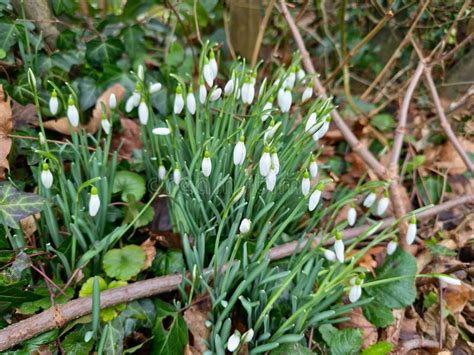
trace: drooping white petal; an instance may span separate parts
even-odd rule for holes
[[[234,333],[229,337],[227,345],[227,349],[228,351],[233,353],[239,347],[240,343],[240,337],[238,334]]]
[[[311,113],[306,123],[305,128],[305,132],[309,132],[310,134],[314,134],[317,130],[319,126],[319,124],[317,124],[317,116],[315,112]]]
[[[351,287],[349,293],[349,299],[351,303],[354,303],[360,299],[362,293],[362,289],[361,286],[357,285],[355,285]]]
[[[310,163],[309,169],[311,177],[314,178],[317,176],[318,172],[318,166],[315,160]]]
[[[326,249],[324,251],[324,256],[328,261],[332,262],[336,260],[336,255],[333,251]]]
[[[212,162],[210,158],[208,157],[204,157],[202,161],[202,167],[201,165],[203,175],[206,177],[209,177],[211,173],[212,169]]]
[[[377,207],[377,211],[376,211],[378,216],[382,216],[386,211],[388,207],[389,203],[389,198],[385,196],[383,196],[378,202]]]
[[[218,100],[221,96],[222,92],[222,89],[220,88],[215,88],[212,92],[210,96],[210,101],[214,101]]]
[[[109,97],[109,106],[111,109],[115,109],[117,106],[117,99],[115,94],[113,92]]]
[[[76,128],[79,124],[79,114],[78,110],[75,105],[68,105],[67,114],[68,119],[71,125]]]
[[[174,104],[174,113],[176,114],[180,114],[182,111],[184,107],[184,100],[182,94],[176,94]]]
[[[91,194],[90,200],[89,203],[89,215],[93,217],[96,216],[100,208],[100,199],[98,195],[96,194]]]
[[[128,113],[132,111],[135,106],[134,105],[134,100],[133,96],[131,96],[127,99],[125,107],[125,111]]]
[[[308,203],[308,207],[309,211],[313,211],[319,203],[321,195],[321,191],[317,189],[310,195],[310,197]]]
[[[313,90],[310,86],[306,87],[302,95],[302,101],[303,103],[310,99],[311,98],[313,93]]]
[[[266,177],[265,182],[266,180],[266,187],[268,191],[272,192],[274,189],[276,184],[277,174],[275,170],[273,164],[268,174]]]
[[[376,199],[376,194],[374,192],[370,192],[366,197],[363,202],[363,206],[367,208],[370,208],[372,206]]]
[[[226,84],[224,88],[224,94],[225,96],[229,96],[233,93],[234,89],[234,80],[232,79],[230,79]]]
[[[396,250],[398,246],[398,243],[396,241],[392,240],[387,245],[387,253],[388,255],[392,255]]]
[[[143,101],[139,104],[138,111],[139,119],[141,124],[146,125],[148,121],[149,116],[149,112],[147,104]]]
[[[261,157],[259,163],[259,168],[260,174],[264,177],[266,177],[270,171],[271,163],[271,157],[269,152],[264,152]]]
[[[50,189],[53,183],[53,176],[50,170],[45,170],[43,169],[41,173],[41,181],[43,185],[46,189]]]
[[[169,128],[163,127],[159,127],[161,128],[154,128],[152,131],[153,134],[162,136],[169,135],[171,131]]]
[[[415,240],[417,232],[417,224],[415,223],[409,223],[406,235],[406,241],[408,245],[412,245]]]
[[[264,141],[266,141],[266,142],[272,139],[273,139],[274,136],[281,124],[281,122],[279,122],[271,126],[270,124],[270,126],[266,131],[264,134]]]
[[[110,133],[110,122],[109,120],[105,118],[106,119],[101,119],[101,126],[104,131],[107,135]]]
[[[162,84],[160,83],[150,83],[149,88],[150,94],[153,94],[157,92],[162,88]]]
[[[313,135],[313,139],[314,141],[318,141],[321,138],[328,132],[330,125],[331,124],[327,121],[325,121],[322,125]]]
[[[139,92],[135,91],[132,94],[132,96],[133,106],[136,107],[140,104],[141,100],[141,94]]]
[[[201,104],[204,104],[206,102],[207,94],[207,90],[205,86],[206,85],[201,84],[199,87],[199,100]]]
[[[459,286],[462,284],[462,281],[457,278],[451,276],[445,275],[439,275],[438,278],[443,282],[450,285]]]
[[[193,93],[192,92],[188,92],[186,99],[186,105],[187,109],[191,115],[194,115],[196,111],[196,101]]]
[[[239,228],[240,233],[245,234],[246,234],[250,231],[251,227],[251,220],[247,218],[243,218],[241,222]]]
[[[245,144],[243,141],[239,141],[235,146],[234,148],[233,155],[233,159],[234,165],[242,165],[245,160],[246,153],[246,149]]]
[[[355,208],[354,207],[350,207],[347,213],[347,221],[349,225],[349,226],[353,226],[355,224],[357,217],[357,212]]]
[[[164,165],[160,165],[158,169],[158,175],[161,180],[164,180],[165,176],[166,178],[167,171]]]
[[[243,334],[242,339],[243,342],[246,343],[250,342],[253,339],[254,335],[254,331],[251,327],[248,331]]]
[[[304,70],[300,68],[297,73],[297,79],[301,81],[303,78],[304,80],[304,78],[306,74]]]
[[[272,103],[270,102],[266,102],[264,106],[262,111],[262,115],[261,118],[262,122],[265,122],[267,120],[271,113],[272,109]]]
[[[340,239],[336,239],[334,245],[334,250],[337,258],[339,262],[343,263],[345,258],[345,247],[343,241]]]
[[[278,155],[276,152],[272,152],[271,157],[271,162],[273,169],[274,167],[275,173],[276,174],[278,174],[280,170],[280,164],[279,160]]]
[[[301,184],[301,190],[303,195],[306,196],[308,195],[311,187],[311,183],[309,177],[303,177]]]
[[[212,87],[214,81],[214,77],[213,72],[211,67],[208,63],[203,66],[203,75],[206,82],[209,87]]]
[[[209,59],[209,63],[212,73],[214,80],[217,77],[218,73],[218,65],[216,59],[212,56],[210,60]]]
[[[53,94],[50,99],[49,104],[49,109],[52,115],[56,115],[58,111],[59,103],[57,96],[54,94]]]
[[[181,173],[180,169],[176,168],[175,168],[173,172],[173,179],[175,184],[178,185],[179,185],[179,184],[181,180]]]
[[[283,85],[285,87],[287,87],[291,89],[294,87],[296,79],[296,73],[292,70],[285,79]]]
[[[291,106],[292,102],[292,97],[291,92],[290,90],[281,88],[278,92],[277,99],[279,107],[282,113],[284,113],[288,112]]]
[[[244,82],[241,89],[241,95],[243,103],[247,104],[251,104],[253,101],[255,93],[255,90],[254,85],[248,82]]]

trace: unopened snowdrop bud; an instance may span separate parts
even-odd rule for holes
[[[150,95],[151,94],[153,94],[157,92],[162,89],[162,84],[160,83],[150,83],[149,88]]]
[[[265,104],[262,110],[262,114],[261,118],[262,122],[265,122],[271,114],[272,108],[273,97],[271,97]]]
[[[241,89],[241,95],[243,103],[247,104],[251,104],[253,101],[255,93],[255,89],[250,77],[247,77],[244,82]]]
[[[30,88],[36,93],[37,89],[36,77],[35,76],[31,68],[29,68],[28,71],[28,80]]]
[[[345,258],[345,248],[344,244],[342,240],[342,235],[340,232],[336,232],[335,238],[334,249],[336,256],[337,260],[341,263],[343,263]]]
[[[47,163],[43,163],[43,165],[41,175],[41,181],[43,185],[46,189],[50,189],[53,183],[53,176],[51,172]]]
[[[171,132],[171,130],[169,128],[165,127],[160,127],[158,128],[154,128],[152,131],[153,134],[163,136],[169,135]]]
[[[259,164],[259,168],[260,174],[264,177],[265,177],[269,174],[271,166],[271,162],[270,149],[268,146],[265,146],[264,151],[261,158],[260,159]]]
[[[409,223],[406,235],[406,241],[408,245],[412,245],[415,240],[417,232],[417,224],[416,217],[413,215],[411,218],[410,223]]]
[[[173,173],[173,179],[175,184],[178,186],[181,180],[181,172],[178,165],[176,165],[174,170]]]
[[[313,135],[313,139],[314,141],[318,141],[321,138],[328,132],[332,118],[329,116],[327,116],[322,125]]]
[[[377,211],[376,211],[378,216],[382,216],[386,211],[388,207],[389,203],[389,200],[388,193],[385,191],[382,197],[378,202],[377,207]]]
[[[313,211],[317,206],[320,200],[322,191],[323,191],[324,185],[320,183],[319,183],[316,188],[312,193],[310,196],[308,203],[308,207],[309,211]]]
[[[216,61],[214,52],[211,50],[209,54],[209,65],[211,69],[212,74],[214,79],[217,77],[218,73],[218,66],[217,61]]]
[[[396,239],[392,239],[387,245],[387,253],[388,255],[392,255],[396,250],[398,246],[398,243]]]
[[[56,90],[53,90],[53,91],[50,98],[49,105],[49,109],[52,115],[56,115],[58,111],[59,103]]]
[[[243,334],[242,339],[243,342],[246,343],[250,342],[253,339],[254,335],[254,331],[251,327],[248,331]]]
[[[276,184],[277,174],[276,170],[273,164],[272,164],[269,172],[265,179],[266,183],[266,187],[268,191],[272,192],[274,189]]]
[[[350,226],[354,226],[355,223],[357,218],[357,212],[354,205],[350,205],[352,206],[348,209],[347,216],[347,221],[349,225]]]
[[[100,199],[98,195],[97,188],[93,186],[90,191],[91,197],[90,195],[89,206],[89,215],[92,217],[96,216],[100,208]]]
[[[352,285],[349,292],[349,299],[351,303],[353,303],[357,302],[360,298],[362,293],[362,289],[361,286],[364,280],[365,276],[362,272],[358,277],[355,277],[351,279],[351,285]]]
[[[235,166],[241,165],[244,163],[246,154],[246,149],[244,141],[245,141],[245,137],[242,135],[239,140],[239,141],[235,146],[233,152],[233,161]]]
[[[176,91],[174,103],[174,113],[178,115],[181,113],[184,107],[183,89],[181,88],[183,87],[179,86],[176,89]]]
[[[139,119],[141,124],[146,125],[148,121],[149,115],[149,110],[147,105],[145,101],[143,99],[139,105],[138,110]]]
[[[246,234],[250,231],[251,227],[251,220],[247,218],[244,218],[241,222],[239,228],[240,233],[242,234]]]
[[[314,112],[312,113],[311,113],[306,123],[305,128],[305,132],[309,132],[310,134],[314,134],[317,130],[319,125],[317,125],[317,117],[315,112]]]
[[[125,111],[128,113],[132,111],[135,106],[134,105],[134,100],[133,96],[130,96],[127,100],[125,106]]]
[[[209,87],[212,87],[214,81],[214,77],[212,69],[208,59],[206,57],[205,59],[205,63],[203,67],[203,75],[204,79]]]
[[[70,123],[73,127],[78,127],[79,123],[79,113],[77,107],[75,106],[74,99],[70,95],[68,102],[67,116]]]
[[[212,162],[210,158],[210,154],[207,150],[204,154],[204,157],[202,161],[202,167],[201,165],[203,175],[206,177],[209,177],[211,173],[212,169]]]
[[[186,107],[188,111],[191,115],[194,115],[196,111],[196,102],[192,89],[191,85],[190,87],[186,98]]]
[[[275,173],[276,174],[278,174],[280,170],[280,164],[276,148],[274,148],[272,149],[271,158],[271,162],[273,169],[274,167]]]
[[[114,110],[115,108],[116,110],[117,104],[117,99],[115,94],[113,92],[109,97],[109,105],[110,109]]]
[[[333,262],[336,260],[336,255],[332,250],[324,249],[324,256],[328,261]]]
[[[225,96],[229,96],[233,93],[234,89],[234,80],[232,79],[230,79],[226,84],[224,88],[224,94]]]
[[[138,67],[137,71],[137,75],[139,79],[143,81],[144,79],[144,69],[143,65],[140,64]]]
[[[222,93],[222,89],[220,88],[214,88],[210,96],[210,101],[216,101],[220,98]]]
[[[304,79],[306,74],[304,70],[302,68],[298,68],[297,76],[297,80],[301,81],[302,80]]]
[[[227,350],[232,353],[237,350],[240,344],[240,335],[237,333],[233,333],[229,338],[227,344]]]
[[[313,93],[313,84],[311,81],[305,89],[302,95],[302,101],[303,103],[310,99],[312,97]]]
[[[290,72],[286,78],[283,86],[288,87],[291,89],[294,87],[296,79],[296,76],[298,69],[295,65],[290,68]]]
[[[167,171],[164,165],[162,164],[161,163],[158,169],[158,175],[161,180],[164,180],[166,176],[167,172]]]
[[[292,102],[292,97],[290,89],[288,87],[279,89],[277,97],[277,101],[280,109],[282,113],[284,113],[289,112]]]
[[[201,82],[199,86],[199,100],[201,104],[204,104],[206,101],[207,95],[207,91],[206,86],[205,86],[203,81],[201,79]]]
[[[313,159],[310,164],[309,169],[311,177],[314,178],[317,176],[318,172],[318,165],[315,159]]]
[[[110,122],[107,118],[106,114],[103,112],[102,111],[101,118],[101,126],[104,132],[108,135],[110,132]]]
[[[273,119],[270,123],[269,127],[264,134],[264,141],[268,141],[272,139],[273,139],[274,136],[281,124],[281,122],[279,122],[275,124],[275,122]]]
[[[457,278],[451,276],[445,275],[438,275],[438,279],[444,283],[450,285],[456,286],[460,286],[462,285],[462,281]]]
[[[301,190],[303,195],[306,196],[308,195],[311,187],[311,184],[308,171],[305,171],[303,177],[301,184]]]
[[[367,208],[370,208],[372,206],[376,199],[376,195],[374,191],[371,191],[366,197],[363,202],[363,206]]]

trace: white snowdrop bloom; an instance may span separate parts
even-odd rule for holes
[[[265,122],[268,118],[270,115],[272,110],[272,106],[273,98],[270,98],[270,100],[266,102],[262,110],[262,114],[261,118],[262,122]]]
[[[297,80],[301,81],[302,80],[304,79],[306,74],[304,70],[301,68],[299,68],[297,72]]]
[[[59,106],[59,102],[57,96],[56,90],[53,90],[49,102],[49,109],[52,115],[56,115],[58,111]]]
[[[236,332],[229,337],[227,344],[227,350],[232,353],[235,351],[236,351],[240,344],[240,337]]]
[[[303,195],[306,196],[309,194],[311,186],[310,177],[309,179],[309,174],[306,170],[305,172],[301,183],[301,190]]]
[[[214,78],[213,72],[211,67],[207,58],[205,59],[205,63],[203,67],[203,76],[205,81],[209,87],[211,87],[213,86]]]
[[[202,172],[205,177],[209,177],[211,173],[212,169],[212,162],[210,158],[210,153],[207,151],[206,151],[203,158],[201,168],[202,168]]]
[[[196,102],[195,97],[192,91],[192,90],[191,86],[190,89],[188,92],[186,99],[186,107],[188,111],[191,115],[194,115],[196,111]]]
[[[176,87],[176,91],[174,103],[174,114],[180,114],[182,111],[184,107],[184,105],[183,90],[181,86]]]
[[[135,90],[132,94],[131,99],[132,97],[133,106],[136,107],[140,104],[141,100],[141,96],[140,92],[136,89]]]
[[[309,197],[308,206],[309,211],[313,211],[317,206],[320,200],[322,191],[323,189],[323,185],[319,184],[318,185],[316,188]]]
[[[143,99],[139,105],[138,110],[139,119],[141,124],[146,125],[148,121],[149,115],[149,110],[147,105],[145,101]]]
[[[160,164],[159,168],[158,169],[158,175],[161,180],[164,180],[166,176],[167,172],[167,171],[164,165]]]
[[[205,85],[203,84],[205,83],[201,83],[199,87],[199,100],[201,104],[204,104],[206,102],[207,94],[207,90]]]
[[[248,331],[243,334],[242,339],[243,342],[246,343],[250,342],[253,339],[254,335],[254,331],[251,327]]]
[[[260,159],[259,164],[259,168],[260,174],[264,177],[265,177],[269,174],[271,166],[271,162],[270,149],[268,146],[265,146],[264,151]]]
[[[250,231],[251,227],[251,220],[247,218],[243,218],[241,222],[239,228],[240,233],[242,234],[246,234]]]
[[[140,64],[138,67],[137,74],[138,78],[143,81],[144,79],[144,69],[143,65]]]
[[[50,189],[53,183],[53,176],[51,172],[47,163],[44,163],[43,166],[40,178],[43,185],[46,189]]]
[[[134,100],[133,96],[130,96],[127,100],[126,102],[125,109],[126,112],[129,113],[132,111],[135,106],[134,105]]]
[[[309,132],[310,134],[314,134],[318,129],[321,125],[319,122],[317,125],[317,116],[315,112],[311,113],[306,123],[305,128],[305,132]]]
[[[336,260],[336,254],[331,250],[325,249],[324,252],[324,256],[328,261],[333,262]]]
[[[308,85],[305,89],[302,95],[302,101],[303,103],[310,99],[312,97],[313,93],[313,87],[310,85]]]
[[[97,192],[97,188],[96,187],[92,187],[90,192],[91,194],[89,202],[89,215],[93,217],[96,216],[100,208],[100,199]]]
[[[363,206],[367,208],[370,208],[372,206],[376,199],[376,195],[375,192],[371,191],[366,197],[363,202]]]
[[[217,77],[218,73],[218,66],[217,61],[216,61],[214,52],[211,50],[209,54],[209,63],[214,80]]]
[[[363,276],[358,275],[360,276],[351,280],[352,287],[350,288],[349,295],[349,299],[351,303],[353,303],[357,302],[360,298],[362,294],[362,290],[361,286],[363,282]]]
[[[267,82],[267,79],[266,76],[260,86],[258,94],[258,97],[261,98],[265,90]]]
[[[241,95],[243,103],[247,104],[251,104],[253,101],[255,93],[255,89],[253,84],[251,83],[251,79],[247,77],[241,89]]]
[[[342,235],[340,232],[336,232],[334,245],[334,249],[336,256],[336,257],[340,263],[344,263],[345,255],[345,246],[342,240]]]
[[[114,110],[117,106],[117,98],[115,94],[113,92],[109,97],[109,105],[110,109]]]
[[[150,83],[149,86],[149,90],[150,94],[153,94],[157,92],[162,89],[162,84],[157,82],[158,83]]]
[[[233,93],[234,89],[234,80],[232,79],[230,79],[226,84],[224,88],[224,94],[225,96],[229,96]]]
[[[289,88],[282,88],[278,90],[277,100],[278,104],[281,111],[283,113],[289,112],[292,102],[292,97],[291,92]]]
[[[398,246],[398,244],[396,240],[391,240],[387,245],[387,253],[388,255],[392,255],[396,250]]]
[[[275,168],[272,163],[272,165],[268,174],[265,179],[266,183],[266,187],[268,191],[272,192],[274,189],[276,184],[277,174]]]
[[[175,184],[178,186],[181,180],[181,172],[178,166],[176,166],[173,172],[173,179]]]
[[[271,162],[272,166],[274,169],[275,170],[275,174],[278,174],[280,170],[280,164],[276,148],[273,148],[271,155]]]
[[[349,225],[350,226],[354,226],[355,223],[357,218],[357,212],[354,206],[352,206],[348,209],[347,216],[347,221]]]
[[[315,178],[317,176],[318,172],[318,165],[316,161],[314,160],[312,160],[309,167],[310,174],[312,178]]]
[[[378,216],[382,216],[386,211],[389,205],[389,201],[388,194],[385,192],[378,202],[377,207],[377,211],[376,211]]]
[[[272,139],[280,126],[281,126],[281,122],[276,123],[272,120],[269,127],[266,131],[264,135],[264,141],[268,141]]]
[[[246,154],[245,139],[246,138],[242,135],[239,140],[239,141],[235,146],[233,152],[233,159],[234,165],[241,165],[244,163]]]
[[[222,89],[220,88],[214,88],[214,90],[212,90],[210,97],[210,101],[216,101],[220,98],[222,93]]]
[[[462,282],[462,281],[457,278],[451,276],[445,275],[438,275],[438,278],[444,283],[449,284],[447,285],[461,286]]]
[[[72,126],[76,128],[79,124],[79,113],[77,108],[74,103],[72,96],[70,96],[69,99],[68,103],[67,116],[69,121]]]
[[[327,117],[321,127],[317,129],[317,130],[313,135],[313,140],[316,141],[317,141],[325,135],[328,131],[330,126],[331,118],[329,117]]]
[[[291,89],[293,89],[294,85],[295,85],[297,69],[296,66],[294,66],[290,68],[290,72],[285,79],[284,82],[283,86],[288,87]]]
[[[104,132],[108,135],[110,132],[110,126],[111,128],[110,122],[107,117],[105,113],[102,113],[101,120],[101,126]]]
[[[158,128],[154,128],[152,131],[153,134],[163,136],[169,135],[171,132],[171,130],[169,128],[165,127],[160,127]]]
[[[409,224],[408,227],[406,235],[406,241],[408,245],[412,245],[415,240],[417,232],[417,224],[416,217],[414,216],[412,216]]]

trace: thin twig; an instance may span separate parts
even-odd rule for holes
[[[405,354],[412,350],[422,348],[436,348],[436,350],[439,346],[439,344],[437,341],[426,339],[420,338],[416,338],[418,339],[414,339],[407,341],[404,342],[400,353],[405,353]]]
[[[264,34],[272,11],[275,3],[275,0],[270,0],[265,11],[265,15],[260,24],[259,31],[256,40],[254,50],[252,56],[251,63],[251,67],[255,67],[258,57],[263,39]]]
[[[474,32],[473,32],[465,38],[450,51],[439,58],[439,61],[444,61],[448,59],[452,56],[459,50],[464,46],[474,39]]]

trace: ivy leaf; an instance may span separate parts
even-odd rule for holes
[[[21,192],[15,189],[11,184],[3,182],[4,183],[0,183],[0,223],[8,226],[12,228],[19,228],[18,223],[23,218],[41,211],[44,207],[46,199],[38,195],[31,193]]]
[[[113,193],[122,192],[121,197],[122,201],[129,202],[129,194],[133,196],[136,201],[140,201],[143,197],[146,191],[145,180],[142,176],[136,173],[127,171],[120,171],[116,173],[113,186]]]
[[[100,39],[95,39],[87,43],[86,57],[92,64],[96,66],[100,66],[104,63],[111,63],[115,62],[120,58],[122,54],[124,49],[122,43],[119,39],[114,38],[110,38],[104,41]]]
[[[151,269],[156,276],[178,273],[185,269],[185,264],[182,252],[179,250],[170,249],[165,252],[157,249],[157,254],[154,259],[152,265]]]
[[[362,355],[385,355],[391,352],[393,347],[390,343],[386,342],[378,342],[363,350],[361,354]]]
[[[141,27],[137,25],[133,25],[135,26],[130,26],[124,29],[123,33],[123,37],[124,45],[128,55],[132,58],[136,58],[145,52],[144,37],[145,33]]]
[[[383,328],[393,323],[394,321],[393,315],[391,309],[385,305],[381,304],[376,301],[373,301],[368,304],[362,306],[362,308],[364,315],[370,323],[379,328]]]
[[[188,330],[185,322],[181,314],[176,311],[172,306],[158,299],[155,301],[156,311],[156,317],[155,324],[152,331],[153,335],[152,353],[156,355],[179,355],[183,354],[184,347],[188,342]]]
[[[14,306],[20,305],[25,302],[32,302],[37,300],[42,297],[30,291],[23,290],[28,284],[27,280],[24,280],[11,284],[6,285],[0,284],[0,312],[5,311]]]
[[[417,271],[416,260],[413,256],[399,248],[396,252],[390,256],[386,258],[385,262],[380,268],[376,269],[376,280],[380,280],[403,276],[409,276],[413,275],[413,278],[405,279],[378,285],[371,287],[367,287],[365,290],[369,296],[374,297],[377,302],[389,308],[403,308],[413,303],[416,297],[416,289],[414,283],[414,277]],[[374,278],[370,277],[369,281]]]
[[[105,255],[103,261],[103,266],[104,270],[109,277],[125,281],[127,281],[138,274],[144,265],[146,257],[143,249],[136,245],[128,245],[121,249],[110,249]]]
[[[329,347],[331,355],[346,355],[359,354],[360,349],[362,345],[362,337],[361,332],[357,329],[352,329],[348,328],[340,330],[329,324],[324,324],[318,328],[324,340]]]
[[[17,29],[14,23],[9,21],[7,22],[6,20],[2,20],[0,23],[0,48],[1,48],[6,52],[8,52],[11,47],[16,43],[17,39]]]

